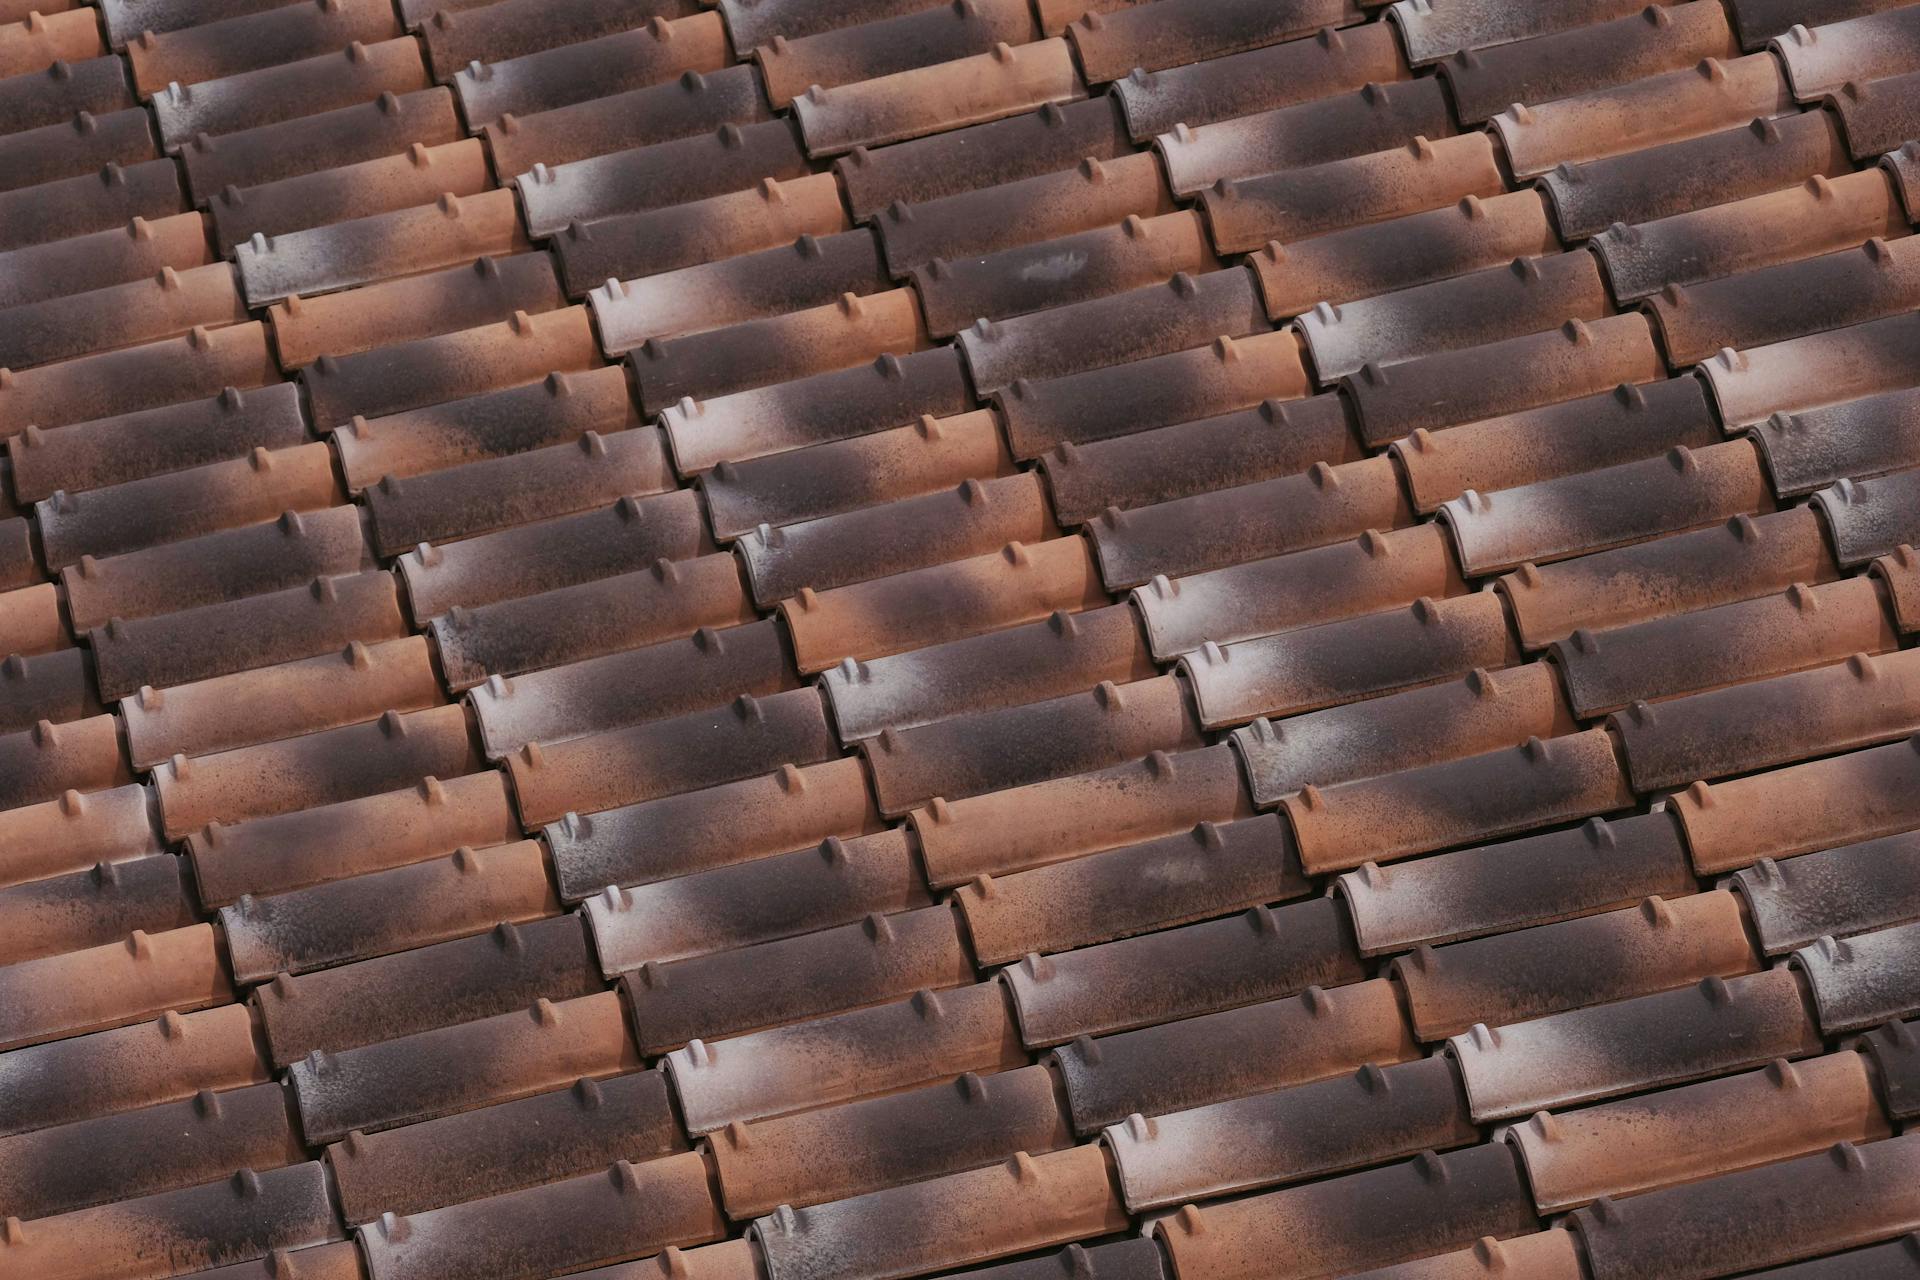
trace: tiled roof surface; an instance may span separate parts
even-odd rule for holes
[[[0,1276],[7,1280],[906,1280],[1471,1280],[1873,1280],[1920,1277],[1920,259],[1920,3],[1862,0],[0,0],[0,705]]]

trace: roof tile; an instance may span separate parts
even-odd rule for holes
[[[216,821],[187,837],[199,898],[208,909],[224,906],[248,895],[283,893],[430,860],[465,846],[480,848],[517,839],[521,829],[512,813],[504,777],[491,771],[446,778],[425,777],[417,785],[244,822]]]

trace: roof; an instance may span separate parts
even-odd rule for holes
[[[1920,259],[1920,3],[1870,0],[0,0],[0,1275],[28,1280],[889,1280],[962,1274],[980,1280],[1682,1280],[1920,1276]]]

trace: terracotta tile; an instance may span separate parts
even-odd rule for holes
[[[181,148],[179,157],[196,200],[210,203],[229,187],[244,189],[408,151],[413,144],[434,147],[458,141],[464,136],[450,92],[443,88],[425,88],[414,91],[381,93],[369,102],[360,102],[277,123],[253,125],[215,137],[194,137]]]
[[[426,3],[409,0],[399,6],[401,17],[421,34],[437,76],[444,80],[472,62],[495,62],[642,27],[656,16],[675,19],[698,11],[690,0],[617,0],[613,3],[586,3],[582,0],[546,4]]]
[[[1417,510],[1431,513],[1471,489],[1493,491],[1546,482],[1658,456],[1682,447],[1698,451],[1724,438],[1699,380],[1689,376],[1639,384],[1622,382],[1613,389],[1437,430],[1420,427],[1391,446]]]
[[[231,388],[210,399],[184,402],[50,429],[29,426],[10,446],[13,491],[22,502],[36,502],[60,492],[73,495],[247,456],[257,447],[284,456],[309,439],[295,385],[272,383],[246,392]]]
[[[578,1079],[602,1079],[636,1071],[639,1061],[620,1014],[620,999],[609,991],[572,1000],[541,1001],[526,1009],[332,1054],[318,1052],[296,1063],[288,1075],[300,1106],[300,1126],[310,1142],[333,1142],[353,1131],[370,1132],[562,1088]],[[435,1065],[433,1070],[393,1073],[387,1068],[398,1061]]]
[[[1414,65],[1431,63],[1462,50],[1490,48],[1555,32],[1607,21],[1637,11],[1631,0],[1581,0],[1535,9],[1513,10],[1499,0],[1471,0],[1464,4],[1434,5],[1428,0],[1400,0],[1387,8],[1385,16],[1397,26]]]
[[[193,757],[177,755],[153,771],[167,835],[178,837],[200,829],[216,818],[232,820],[266,816],[367,796],[409,785],[427,776],[455,776],[474,771],[480,763],[470,741],[463,709],[449,706],[406,712],[386,711],[376,720],[275,742]]]
[[[1306,1277],[1334,1274],[1457,1248],[1476,1236],[1514,1236],[1539,1226],[1512,1155],[1495,1143],[1444,1155],[1424,1152],[1410,1162],[1204,1208],[1189,1205],[1153,1228],[1171,1255],[1177,1274]],[[1285,1240],[1285,1262],[1276,1259]]]
[[[785,1206],[751,1226],[772,1273],[785,1277],[875,1277],[892,1274],[916,1274],[1012,1255],[1078,1238],[1118,1231],[1127,1225],[1105,1151],[1092,1145],[1035,1156],[1022,1152],[997,1165],[806,1209]],[[889,1232],[881,1224],[919,1223],[912,1233]]]
[[[927,906],[931,903],[905,829],[895,828],[845,839],[831,835],[814,848],[710,868],[629,888],[612,886],[584,902],[584,911],[603,965],[616,973],[811,934],[856,922],[875,914],[886,915]]]
[[[103,698],[114,700],[134,694],[144,686],[164,688],[329,653],[357,640],[369,643],[398,638],[406,634],[394,578],[381,570],[370,570],[338,576],[321,576],[277,590],[150,617],[111,620],[89,635]],[[223,633],[230,637],[224,644],[215,641]]]
[[[1859,245],[1879,245],[1868,252],[1882,254],[1885,236],[1904,236],[1908,229],[1905,215],[1880,170],[1872,169],[1830,180],[1817,175],[1798,188],[1745,199],[1636,226],[1614,226],[1591,241],[1606,270],[1612,295],[1623,302],[1661,296],[1669,309],[1661,318],[1689,305],[1701,282]],[[1668,354],[1675,365],[1694,362],[1697,347],[1683,342]],[[1885,267],[1894,269],[1894,260],[1888,255]],[[1865,319],[1876,312],[1868,303]]]
[[[1665,73],[1556,102],[1507,109],[1491,119],[1491,128],[1499,138],[1515,177],[1536,178],[1560,164],[1594,160],[1727,129],[1759,117],[1777,116],[1792,110],[1792,99],[1779,63],[1770,56],[1755,54],[1732,59],[1704,58],[1697,66]]]
[[[102,22],[115,49],[123,48],[143,31],[168,32],[267,10],[275,6],[268,0],[107,0],[101,7]]]
[[[1446,81],[1463,123],[1483,123],[1516,102],[1537,105],[1689,67],[1706,58],[1732,59],[1740,52],[1724,8],[1695,1],[1650,8],[1642,12],[1488,48],[1464,49],[1438,64],[1436,73]]]
[[[1724,1074],[1778,1058],[1799,1058],[1818,1051],[1820,1045],[1798,977],[1783,966],[1730,979],[1708,978],[1696,986],[1550,1016],[1493,1030],[1480,1026],[1448,1043],[1460,1065],[1475,1119],[1485,1121]]]
[[[351,1224],[376,1222],[384,1213],[409,1214],[597,1171],[619,1159],[649,1159],[685,1149],[662,1072],[640,1071],[601,1079],[583,1077],[569,1087],[376,1133],[353,1131],[326,1150],[327,1162],[340,1192],[344,1220]]]
[[[533,315],[518,311],[507,321],[341,357],[323,356],[301,371],[313,426],[322,431],[342,426],[357,416],[373,418],[537,381],[554,372],[575,373],[598,367],[600,360],[585,307],[571,307]]]
[[[1549,199],[1559,231],[1568,238],[1588,237],[1616,223],[1642,223],[1788,188],[1813,176],[1837,178],[1851,171],[1835,118],[1824,111],[1759,118],[1745,125],[1586,162],[1561,164],[1539,177],[1539,186]]]
[[[488,929],[500,921],[521,923],[557,912],[558,906],[546,874],[543,849],[531,841],[477,850],[465,847],[447,857],[261,899],[246,894],[219,914],[235,979],[249,983],[424,946]]]
[[[1259,905],[1241,914],[1046,956],[1032,955],[1002,974],[1013,995],[1024,1039],[1031,1048],[1073,1042],[1054,1056],[1073,1087],[1068,1058],[1077,1055],[1097,1067],[1099,1051],[1085,1052],[1086,1037],[1167,1023],[1179,1019],[1358,981],[1365,977],[1343,909],[1324,897],[1274,908]],[[1207,1069],[1184,1064],[1172,1072],[1178,1080]],[[1084,1130],[1090,1123],[1076,1102],[1075,1123]],[[1131,1109],[1160,1110],[1159,1104]]]
[[[838,755],[838,745],[826,723],[824,708],[816,689],[805,687],[757,698],[744,694],[729,704],[558,743],[529,743],[505,760],[522,820],[532,830],[570,812],[592,812],[697,790],[778,769],[782,764],[813,765]]]
[[[866,506],[939,491],[969,479],[987,480],[1014,471],[994,414],[976,411],[943,418],[924,416],[917,423],[742,462],[722,461],[701,477],[701,487],[715,536],[728,541],[764,524],[777,525],[841,514]]]
[[[1909,1230],[1914,1219],[1912,1171],[1920,1145],[1910,1135],[1857,1146],[1845,1141],[1822,1153],[1615,1202],[1607,1199],[1572,1216],[1594,1273],[1607,1277],[1671,1276],[1678,1280],[1794,1260],[1866,1240],[1886,1239]],[[1725,1224],[1757,1202],[1780,1203],[1781,1211],[1748,1230],[1701,1231],[1700,1222]],[[1694,1242],[1683,1252],[1675,1247],[1681,1238]]]
[[[975,974],[961,938],[958,917],[949,905],[939,904],[888,916],[875,913],[858,922],[805,935],[663,964],[649,963],[621,977],[621,988],[634,1017],[635,1039],[645,1053],[659,1054],[702,1040],[745,1033],[901,999],[911,993],[967,986]]]
[[[111,55],[72,61],[60,60],[41,70],[0,79],[0,132],[11,134],[38,127],[63,124],[80,112],[102,115],[137,105],[125,61]]]
[[[256,321],[213,329],[192,328],[186,336],[88,356],[9,375],[0,384],[0,431],[10,438],[35,425],[47,429],[124,414],[187,400],[218,396],[229,386],[245,392],[279,380],[269,355],[264,326]]]
[[[130,785],[85,794],[69,789],[54,799],[0,812],[0,881],[14,885],[83,870],[99,863],[116,863],[163,852],[165,845],[160,836],[157,806],[150,786]]]
[[[98,1275],[114,1275],[137,1280],[260,1257],[277,1248],[311,1245],[341,1238],[341,1230],[330,1203],[324,1169],[315,1161],[279,1169],[243,1169],[224,1179],[117,1204],[97,1206],[35,1221],[0,1244],[0,1259],[52,1280],[75,1280]]]
[[[1270,400],[1288,401],[1306,395],[1311,389],[1298,337],[1285,329],[1238,338],[1222,336],[1205,346],[1039,381],[1020,378],[993,398],[1006,424],[1010,445],[1016,458],[1036,458],[1067,445],[1082,445],[1248,409]]]
[[[1131,68],[1112,85],[1134,140],[1143,144],[1185,122],[1194,127],[1362,88],[1366,84],[1406,79],[1410,77],[1390,27],[1382,22],[1340,29],[1337,22],[1313,34],[1195,61],[1156,69]],[[1345,4],[1341,17],[1349,15],[1353,7]],[[1075,36],[1084,43],[1093,33]]]
[[[1913,1023],[1892,1023],[1864,1038],[1862,1044],[1878,1070],[1882,1093],[1890,1114],[1901,1120],[1912,1120],[1919,1097],[1915,1095],[1915,1039]]]
[[[369,0],[338,0],[330,5],[296,4],[228,17],[182,29],[156,32],[150,29],[127,37],[125,50],[136,88],[143,96],[160,94],[172,83],[190,85],[329,53],[357,42],[371,45],[402,34],[392,7]]]
[[[691,1135],[709,1134],[728,1127],[957,1078],[970,1071],[986,1072],[1026,1064],[1002,985],[993,981],[936,992],[923,990],[906,999],[715,1042],[696,1040],[662,1059]]]
[[[802,0],[720,0],[718,7],[725,16],[736,47],[742,55],[781,36],[794,39],[858,24],[880,21],[919,9],[919,0],[850,0],[831,9],[820,9]]]
[[[1190,832],[1000,877],[981,875],[954,893],[981,964],[1005,964],[1034,953],[1061,951],[1145,933],[1263,904],[1304,896],[1309,888],[1283,823],[1272,814],[1225,824],[1201,823]],[[1144,900],[1135,887],[1143,881],[1172,885],[1173,889]]]
[[[1306,786],[1331,784],[1451,760],[1570,731],[1575,727],[1554,685],[1554,675],[1540,663],[1501,671],[1472,670],[1465,678],[1360,701],[1274,722],[1263,717],[1234,733],[1231,739],[1247,771],[1256,805],[1272,806]]]
[[[129,754],[137,768],[147,769],[177,754],[198,754],[258,743],[371,719],[390,709],[406,711],[437,705],[443,698],[423,639],[411,637],[369,646],[357,641],[333,654],[231,674],[162,691],[148,686],[121,704]]]
[[[584,1075],[612,1074],[638,1067],[614,1006],[583,998],[605,993],[594,972],[582,926],[575,915],[517,925],[503,921],[489,933],[293,977],[283,974],[256,990],[254,999],[275,1066],[289,1067],[301,1108],[303,1133],[313,1142],[331,1141],[352,1128],[375,1128],[557,1087]],[[551,1049],[540,1049],[538,1061],[549,1074],[533,1080],[502,1065],[502,1055],[555,1042],[572,1056],[553,1062]],[[414,1073],[377,1065],[398,1060],[442,1063]],[[415,1109],[388,1112],[396,1093],[415,1102]],[[549,1000],[560,1001],[559,1031],[553,1034]],[[331,1118],[343,1106],[352,1122],[333,1127]],[[375,1075],[356,1076],[362,1064]]]
[[[1073,168],[1083,159],[1108,160],[1132,152],[1118,106],[1111,96],[1104,95],[1072,102],[1047,104],[1034,111],[871,150],[859,145],[834,165],[855,219],[867,220],[897,201],[912,204]]]
[[[1730,978],[1761,967],[1748,940],[1740,900],[1724,891],[1665,899],[1649,896],[1636,906],[1441,947],[1422,946],[1392,963],[1391,971],[1406,995],[1411,1020],[1420,1039],[1436,1042],[1480,1024],[1499,1025],[1689,985],[1713,977]]]
[[[916,298],[910,289],[895,289],[862,297],[850,292],[828,303],[668,339],[649,339],[630,354],[642,409],[652,414],[667,412],[684,400],[705,401],[867,364],[889,354],[904,355],[929,347]]]
[[[1052,1075],[1043,1065],[981,1076],[968,1071],[955,1081],[788,1117],[732,1125],[712,1135],[710,1148],[728,1216],[741,1221],[789,1205],[803,1208],[986,1165],[1021,1152],[1044,1153],[1072,1146]]]
[[[1056,613],[1045,620],[865,662],[850,662],[822,673],[821,681],[841,740],[849,743],[967,713],[1040,701],[1109,681],[1123,684],[1156,674],[1132,611],[1115,604],[1080,614]]]
[[[562,523],[595,527],[609,544],[623,537],[619,526],[632,520],[658,525],[642,538],[641,564],[660,553],[678,559],[701,548],[702,538],[685,534],[674,503],[637,501],[625,495],[655,495],[674,485],[663,438],[655,431],[641,430],[605,436],[589,431],[578,440],[507,457],[473,462],[404,480],[389,475],[361,495],[372,515],[375,545],[383,554],[400,555],[406,548],[481,535],[489,548],[515,543],[519,552],[538,562],[549,552],[532,538],[506,539],[495,533],[543,522],[558,549],[583,551],[559,530]],[[459,571],[437,574],[457,548],[436,548],[441,555],[402,561],[402,574],[422,616],[441,612],[442,598],[482,604],[499,594]],[[626,501],[609,530],[595,515],[596,508]],[[556,582],[581,575],[577,570],[556,576]],[[616,562],[624,567],[631,557],[623,554]]]
[[[15,250],[121,226],[136,216],[156,220],[184,211],[186,206],[177,166],[162,158],[124,166],[110,162],[95,172],[0,193],[0,250]]]
[[[714,132],[727,125],[746,126],[771,119],[754,67],[742,63],[709,73],[689,71],[674,79],[525,116],[509,112],[483,128],[497,174],[503,182],[543,164],[549,166]],[[513,34],[546,31],[545,23],[508,26]],[[608,7],[595,5],[595,14]]]
[[[1784,34],[1797,22],[1824,24],[1861,16],[1893,7],[1889,0],[1733,0],[1730,10],[1746,48],[1763,48],[1770,38]]]
[[[945,131],[961,125],[983,123],[1079,98],[1084,94],[1067,41],[1054,39],[1014,47],[1002,42],[990,51],[831,89],[810,89],[791,104],[810,156],[820,158]]]
[[[1577,713],[1588,717],[1625,709],[1635,703],[1708,690],[1838,662],[1852,655],[1886,653],[1899,643],[1874,585],[1863,577],[1810,587],[1797,584],[1783,592],[1601,631],[1582,629],[1554,645],[1554,655]],[[1718,650],[1712,639],[1736,633],[1745,638],[1739,657]]]
[[[1155,752],[1201,746],[1201,733],[1182,680],[1169,674],[1123,686],[1104,682],[1092,690],[1027,705],[973,713],[906,730],[886,730],[858,745],[868,764],[881,812],[900,816],[937,797],[950,801],[1103,768]]]
[[[1820,1027],[1828,1036],[1861,1030],[1913,1012],[1920,1007],[1920,970],[1915,965],[1920,956],[1920,930],[1910,924],[1860,934],[1840,941],[1827,936],[1793,953],[1793,965],[1806,975]]]
[[[968,479],[955,488],[777,528],[764,525],[742,536],[737,545],[754,595],[763,607],[770,607],[807,587],[824,590],[984,554],[1013,541],[1042,541],[1058,533],[1039,476],[1020,473],[996,479]]]
[[[1858,481],[1843,479],[1814,495],[1814,503],[1828,523],[1837,558],[1843,565],[1856,566],[1878,556],[1892,553],[1896,547],[1920,540],[1916,527],[1915,491],[1920,490],[1920,469],[1909,469]]]
[[[1383,533],[1371,530],[1354,539],[1175,579],[1158,577],[1132,594],[1155,656],[1164,661],[1198,650],[1211,641],[1222,645],[1372,613],[1413,602],[1423,596],[1440,599],[1464,592],[1444,531],[1429,523]]]
[[[1506,191],[1490,135],[1483,132],[1435,138],[1416,136],[1404,145],[1269,174],[1227,179],[1197,194],[1217,248],[1222,252],[1250,251],[1276,240],[1286,245],[1333,231],[1372,224],[1446,206],[1469,196],[1492,197]]]
[[[1114,590],[1145,585],[1158,576],[1179,576],[1350,539],[1370,530],[1389,529],[1413,522],[1401,486],[1389,460],[1375,457],[1332,467],[1320,461],[1304,472],[1126,511],[1110,509],[1089,526],[1105,582]]]
[[[1076,1129],[1090,1134],[1137,1113],[1156,1115],[1346,1074],[1366,1064],[1391,1064],[1421,1057],[1388,981],[1374,980],[1328,990],[1315,986],[1297,995],[1097,1039],[1083,1038],[1054,1052],[1051,1059],[1062,1072]]]
[[[1456,1071],[1445,1057],[1433,1057],[1382,1068],[1370,1065],[1348,1075],[1155,1117],[1134,1116],[1104,1131],[1104,1140],[1113,1151],[1123,1194],[1130,1210],[1137,1213],[1176,1206],[1190,1200],[1337,1173],[1426,1150],[1442,1150],[1475,1142],[1479,1133],[1468,1119]]]
[[[1012,543],[997,552],[823,593],[805,589],[779,607],[794,643],[796,663],[804,674],[816,673],[850,658],[868,659],[1045,618],[1056,611],[1076,612],[1109,603],[1086,541],[1076,536],[1034,544]]]
[[[1556,1228],[1501,1240],[1485,1235],[1471,1247],[1360,1273],[1367,1280],[1476,1280],[1518,1267],[1541,1280],[1576,1280],[1586,1274],[1571,1231]]]
[[[75,648],[63,648],[29,658],[14,653],[0,662],[0,733],[27,730],[42,721],[58,725],[92,715],[102,709],[86,650]]]
[[[216,821],[189,835],[186,844],[192,859],[199,898],[209,909],[224,906],[245,896],[283,893],[434,859],[464,846],[482,848],[518,839],[521,830],[511,808],[504,776],[494,771],[445,778],[426,777],[418,785],[293,812],[235,822]]]
[[[1016,0],[976,0],[971,6],[918,8],[889,17],[879,17],[792,39],[781,33],[753,50],[772,107],[782,110],[815,85],[828,89],[992,51],[997,44],[1021,45],[1037,38],[1031,7]]]
[[[1271,317],[1297,317],[1321,304],[1343,304],[1404,288],[1431,283],[1513,260],[1557,251],[1560,243],[1549,226],[1544,203],[1536,192],[1518,192],[1485,200],[1469,195],[1454,206],[1316,237],[1291,247],[1274,240],[1252,258]]]
[[[106,52],[95,15],[86,7],[44,14],[32,11],[22,19],[0,27],[0,75],[11,76],[41,70],[56,62],[90,59]]]
[[[164,1011],[189,1012],[230,1001],[234,994],[210,924],[196,924],[152,934],[137,929],[121,940],[71,952],[24,961],[0,969],[0,992],[6,993],[8,1014],[0,1018],[0,1048],[12,1049],[142,1021]]]
[[[748,601],[737,560],[724,552],[680,562],[659,559],[650,567],[476,607],[455,606],[423,627],[433,638],[448,688],[462,691],[485,682],[490,675],[508,676],[691,635],[705,627],[721,628],[751,621],[757,616]]]
[[[1591,818],[1579,827],[1522,837],[1514,841],[1384,867],[1372,862],[1340,876],[1336,886],[1351,910],[1361,951],[1373,955],[1499,933],[1620,908],[1653,894],[1675,899],[1695,888],[1678,825],[1664,812],[1614,819]]]
[[[606,436],[641,427],[640,416],[629,395],[623,370],[612,365],[580,371],[551,373],[543,380],[373,419],[357,416],[331,433],[348,491],[365,491],[389,476],[406,478],[464,464],[576,441],[590,431]]]
[[[0,306],[9,307],[98,290],[159,274],[165,266],[182,272],[211,262],[204,222],[198,213],[177,213],[151,221],[137,216],[126,225],[0,253]]]
[[[202,1089],[214,1091],[267,1082],[271,1079],[257,1048],[251,1019],[245,1006],[229,1004],[196,1013],[166,1013],[154,1021],[10,1052],[0,1057],[0,1094],[7,1102],[3,1132],[12,1135],[191,1098]]]
[[[1463,844],[1510,835],[1553,822],[1570,822],[1623,808],[1632,801],[1610,734],[1595,729],[1401,772],[1325,787],[1309,786],[1284,802],[1305,864],[1313,874],[1354,869],[1370,861],[1383,862]]]
[[[1289,630],[1280,634],[1221,646],[1211,641],[1180,659],[1179,669],[1192,687],[1201,722],[1211,729],[1243,724],[1258,717],[1279,719],[1401,690],[1435,684],[1475,670],[1490,671],[1515,664],[1521,659],[1501,600],[1496,593],[1483,591],[1439,600],[1421,597],[1408,609]],[[1310,781],[1333,781],[1317,775]]]
[[[177,151],[201,135],[213,136],[246,131],[343,108],[388,94],[405,94],[426,89],[430,82],[417,41],[405,38],[366,43],[353,41],[341,49],[279,66],[243,72],[194,85],[170,84],[151,100],[162,141],[170,151]]]
[[[1872,574],[1885,585],[1897,624],[1902,632],[1910,634],[1920,630],[1920,583],[1920,560],[1911,544],[1901,544],[1888,554],[1877,559],[1871,567]]]
[[[1841,938],[1920,917],[1911,888],[1920,847],[1920,835],[1905,833],[1784,859],[1766,858],[1736,873],[1729,882],[1746,903],[1757,939],[1765,953],[1774,957],[1829,937]]]
[[[1517,336],[1493,337],[1481,345],[1439,350],[1390,365],[1368,363],[1340,384],[1357,411],[1362,440],[1376,447],[1423,429],[1433,431],[1662,378],[1666,372],[1644,316],[1630,312],[1591,320],[1571,319],[1555,328]]]
[[[1803,102],[1820,102],[1825,95],[1841,90],[1848,83],[1874,80],[1911,70],[1915,55],[1920,53],[1920,26],[1916,26],[1915,15],[1892,9],[1828,23],[1799,23],[1772,38],[1768,46],[1782,62],[1795,97]]]
[[[1204,0],[1172,0],[1156,10],[1123,7],[1110,12],[1096,7],[1072,23],[1067,32],[1090,83],[1118,80],[1134,68],[1155,71],[1304,37],[1318,28],[1343,26],[1357,18],[1356,5],[1348,0],[1299,0],[1278,6],[1248,0],[1208,3]]]
[[[506,114],[527,115],[667,81],[685,72],[706,73],[720,70],[732,60],[720,14],[700,12],[681,19],[656,18],[640,27],[490,62],[473,61],[451,74],[452,86],[470,129],[497,122]]]
[[[14,808],[57,798],[67,791],[89,792],[133,781],[120,740],[120,730],[113,716],[103,715],[57,724],[45,719],[28,728],[0,736],[0,778],[0,808]]]
[[[1143,760],[955,801],[937,799],[910,816],[931,884],[949,888],[984,874],[1004,874],[1190,829],[1196,822],[1233,820],[1251,814],[1238,765],[1228,748],[1217,746],[1195,751],[1152,752]]]
[[[1450,279],[1339,305],[1322,303],[1295,322],[1315,373],[1324,383],[1352,375],[1380,377],[1382,366],[1540,332],[1563,320],[1593,322],[1612,312],[1593,257],[1582,251],[1518,259]]]
[[[611,278],[635,279],[788,244],[803,236],[828,237],[847,230],[851,226],[832,176],[817,174],[781,181],[765,176],[749,188],[569,225],[551,241],[570,295],[580,297]]]
[[[13,191],[66,178],[96,174],[106,165],[133,166],[155,159],[160,154],[147,113],[136,107],[96,114],[82,110],[63,120],[0,137],[0,161],[6,165],[0,187]]]
[[[435,332],[468,327],[524,310],[539,313],[563,304],[548,256],[527,253],[511,191],[499,190],[463,197],[446,194],[417,208],[377,214],[272,237],[259,233],[234,249],[250,305],[270,310],[285,367],[296,368],[323,353],[343,354]],[[369,285],[345,300],[313,297],[358,285]],[[425,324],[416,316],[431,307],[440,307],[449,318]],[[357,326],[342,323],[337,311],[347,305],[358,307]],[[411,281],[378,282],[429,271],[434,273]]]
[[[821,857],[820,846],[836,837],[853,838],[882,829],[857,759],[842,757],[803,767],[786,763],[773,772],[592,814],[571,813],[544,828],[564,900],[585,900],[609,885],[643,885],[664,881],[688,889],[682,878],[724,867],[755,864],[780,853]]]
[[[1456,132],[1445,97],[1436,79],[1372,83],[1352,92],[1191,128],[1176,126],[1153,141],[1167,168],[1169,182],[1176,196],[1190,196],[1219,182],[1317,165],[1396,148],[1423,138],[1443,138]]]
[[[760,697],[794,687],[798,682],[777,627],[769,620],[716,630],[705,626],[688,636],[508,678],[494,676],[471,690],[469,696],[484,753],[497,761],[528,743],[559,741],[693,711],[743,694]]]
[[[882,292],[890,284],[882,271],[877,243],[868,229],[861,228],[820,238],[804,235],[787,245],[629,281],[609,280],[588,296],[604,347],[611,355],[625,354],[651,340],[664,340],[833,302],[847,293],[862,295]]]
[[[1781,1060],[1759,1071],[1572,1112],[1542,1113],[1508,1131],[1507,1139],[1519,1152],[1542,1213],[1574,1208],[1597,1200],[1682,1183],[1823,1150],[1837,1142],[1864,1142],[1887,1136],[1888,1129],[1860,1055],[1844,1052],[1791,1064]]]
[[[1749,866],[1766,857],[1778,858],[1920,827],[1904,788],[1920,750],[1920,739],[1913,739],[1715,784],[1697,781],[1673,798],[1697,869],[1707,875]]]
[[[96,561],[88,556],[62,572],[70,614],[75,630],[110,625],[111,621],[146,618],[187,608],[233,601],[326,577],[373,568],[360,513],[350,507],[334,507],[308,513],[287,512],[273,522],[217,532]]]
[[[19,1218],[36,1219],[193,1186],[230,1174],[235,1169],[273,1170],[302,1162],[305,1153],[291,1122],[287,1091],[276,1082],[222,1090],[200,1089],[192,1097],[0,1139],[0,1183]]]

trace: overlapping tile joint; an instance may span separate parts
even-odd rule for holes
[[[0,783],[0,1275],[10,1280],[875,1280],[965,1272],[985,1280],[1667,1280],[1920,1277],[1920,249],[1920,5],[1878,0],[359,0],[0,0]]]

